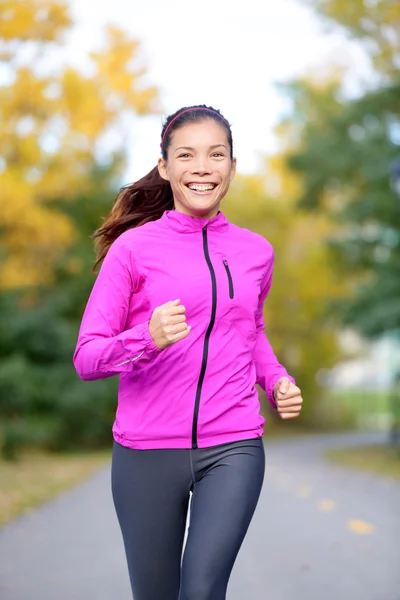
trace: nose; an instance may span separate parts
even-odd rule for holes
[[[201,158],[200,156],[194,164],[193,163],[192,172],[193,174],[201,176],[208,175],[211,173],[211,170],[208,162],[206,158]]]

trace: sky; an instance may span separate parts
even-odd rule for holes
[[[329,30],[319,17],[298,0],[249,0],[238,2],[234,0],[203,0],[201,4],[178,0],[149,0],[138,2],[123,0],[69,0],[71,14],[76,24],[68,44],[69,59],[77,64],[81,61],[83,53],[101,46],[104,27],[108,22],[122,27],[140,42],[140,61],[147,71],[144,81],[159,88],[163,115],[135,119],[129,125],[129,161],[126,177],[127,182],[138,179],[155,166],[159,153],[160,132],[163,118],[183,106],[203,103],[218,108],[232,125],[235,154],[238,160],[238,172],[253,173],[260,169],[265,155],[277,149],[277,141],[272,130],[287,107],[287,100],[276,88],[276,84],[297,77],[318,66],[325,70],[328,63],[334,61],[354,65],[354,72],[362,72],[365,68],[362,52],[354,42],[347,41],[340,30]]]

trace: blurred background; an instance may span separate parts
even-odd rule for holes
[[[109,457],[118,379],[81,383],[72,365],[79,324],[93,281],[94,246],[91,237],[110,209],[119,187],[144,175],[157,163],[162,119],[182,106],[203,103],[219,108],[232,124],[239,173],[222,208],[230,220],[266,236],[275,248],[276,264],[273,288],[265,307],[267,332],[279,358],[301,386],[305,402],[302,418],[290,424],[276,421],[261,393],[262,406],[267,418],[266,435],[377,429],[385,434],[388,444],[368,460],[370,468],[400,470],[400,455],[395,449],[400,429],[400,4],[391,0],[282,0],[275,2],[246,1],[246,14],[240,2],[202,2],[201,11],[182,1],[148,0],[144,6],[124,0],[104,1],[0,1],[0,471],[4,485],[0,505],[3,522],[85,474]],[[363,462],[363,453],[343,460]]]

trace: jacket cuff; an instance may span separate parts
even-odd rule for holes
[[[148,354],[154,354],[156,355],[162,352],[162,350],[156,346],[152,337],[149,330],[149,321],[142,323],[137,326],[137,331],[143,341],[145,345],[145,349]]]

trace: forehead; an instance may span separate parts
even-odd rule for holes
[[[171,147],[184,146],[189,146],[194,147],[199,146],[219,144],[227,144],[228,137],[225,127],[220,123],[213,119],[205,119],[203,120],[185,124],[173,131],[170,142]]]

